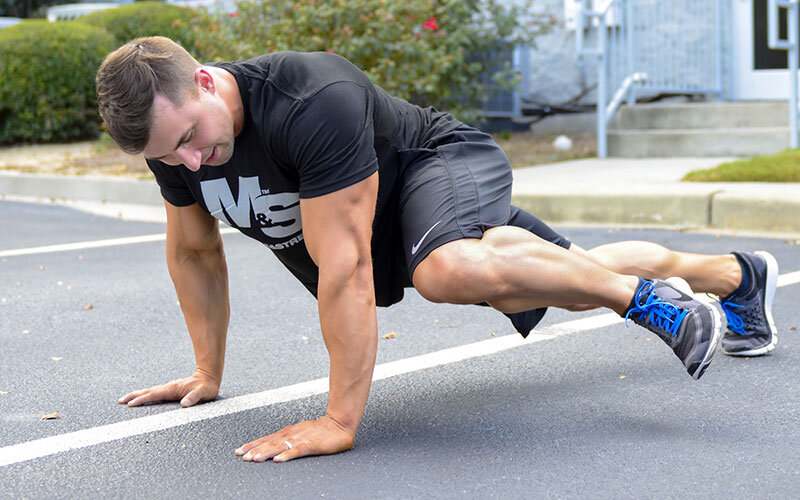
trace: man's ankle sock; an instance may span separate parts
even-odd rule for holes
[[[741,291],[746,290],[750,287],[750,277],[742,260],[737,254],[733,254],[736,258],[739,265],[741,269],[741,281],[738,287],[726,297],[722,298],[723,299],[731,296],[736,294]]]

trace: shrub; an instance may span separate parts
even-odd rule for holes
[[[199,22],[201,28],[207,18],[191,8],[150,1],[144,1],[95,12],[69,22],[78,22],[106,29],[113,35],[118,46],[138,37],[160,35],[170,38],[185,48],[197,58],[203,60],[205,56],[197,49],[196,34],[199,30],[192,29]]]
[[[508,51],[509,46],[523,43],[532,44],[535,36],[545,31],[555,21],[547,15],[536,15],[531,5],[506,6],[495,0],[243,0],[238,3],[240,11],[196,31],[201,34],[200,45],[210,59],[220,60],[244,58],[278,50],[333,51],[349,59],[366,72],[373,81],[394,95],[424,106],[431,105],[447,110],[465,120],[475,120],[486,97],[486,74],[510,87],[516,81],[509,77],[509,68],[497,64],[495,54]]]
[[[100,129],[95,94],[95,73],[103,58],[114,46],[113,38],[104,30],[76,23],[54,23],[38,20],[28,20],[0,31],[0,144],[19,142],[49,142],[74,140],[96,136]]]

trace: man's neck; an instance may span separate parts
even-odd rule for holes
[[[242,130],[244,125],[244,113],[241,95],[235,78],[231,73],[224,69],[212,66],[204,67],[213,75],[218,94],[223,101],[227,106],[232,117],[234,130],[234,136],[238,136]]]

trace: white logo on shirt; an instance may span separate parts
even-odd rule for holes
[[[261,189],[258,177],[239,177],[238,199],[235,200],[226,178],[201,181],[201,189],[206,206],[211,215],[224,222],[239,229],[251,227],[251,214],[256,221],[258,227],[267,236],[273,239],[287,241],[266,245],[270,248],[275,249],[287,248],[302,241],[302,235],[298,234],[302,229],[302,225],[299,202],[299,193],[273,193]]]

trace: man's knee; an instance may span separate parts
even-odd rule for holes
[[[456,271],[454,264],[454,260],[449,252],[445,251],[443,246],[433,250],[433,251],[420,262],[414,271],[412,281],[415,288],[424,298],[432,302],[439,303],[449,302],[448,283],[454,279]]]
[[[478,244],[478,240],[456,240],[434,250],[418,265],[413,274],[412,279],[414,286],[423,297],[432,302],[441,303],[473,303],[489,300],[499,285],[492,277],[491,255],[487,255],[487,250]]]

